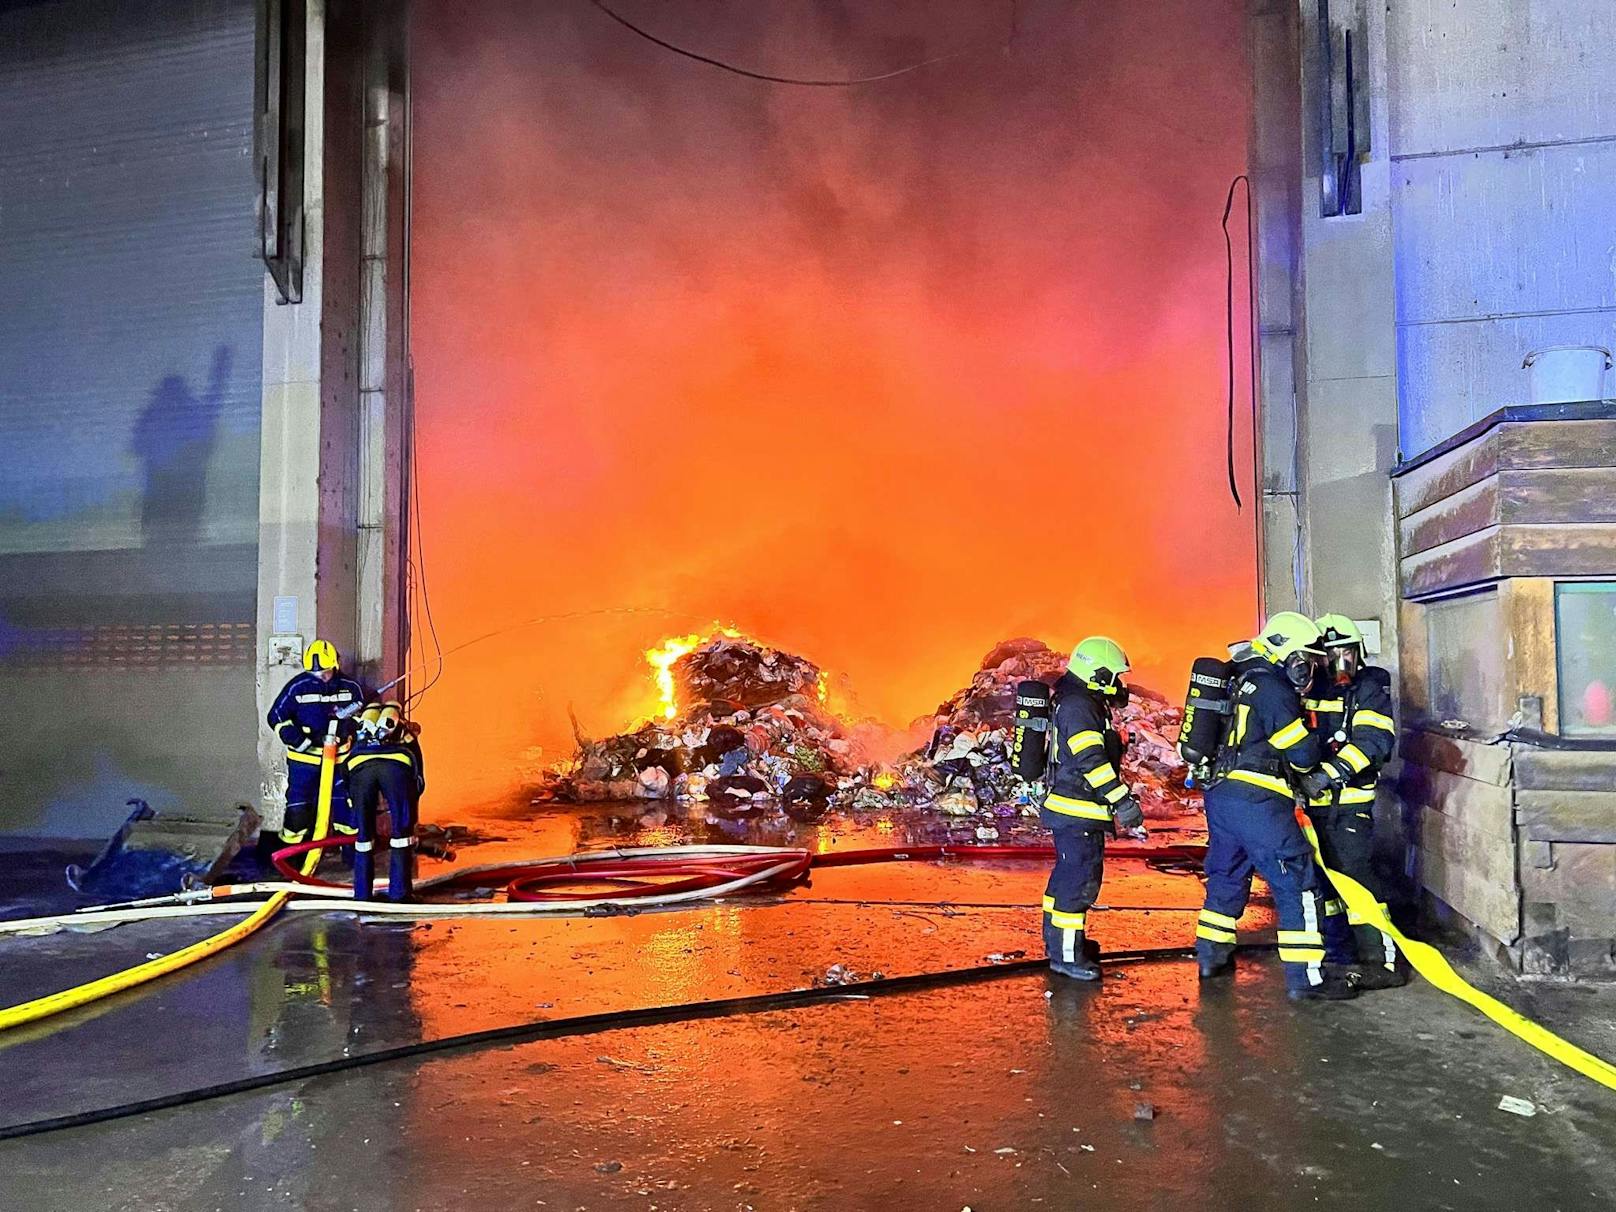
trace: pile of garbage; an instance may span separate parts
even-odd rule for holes
[[[1034,678],[1052,685],[1066,670],[1066,656],[1033,639],[1012,639],[993,648],[967,685],[911,728],[925,743],[889,763],[876,758],[888,730],[841,719],[825,705],[825,676],[813,662],[724,631],[692,643],[666,667],[672,685],[665,714],[616,737],[581,741],[577,757],[545,775],[534,800],[566,802],[668,800],[705,804],[713,816],[733,819],[776,809],[798,819],[812,819],[835,807],[859,811],[922,806],[950,815],[1015,816],[1036,812],[1033,789],[1014,776],[1009,755],[1016,683]],[[1122,766],[1148,817],[1176,816],[1196,801],[1183,787],[1184,765],[1174,748],[1181,712],[1149,689],[1136,688],[1117,719],[1130,740]]]

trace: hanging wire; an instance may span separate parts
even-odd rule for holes
[[[1246,174],[1239,174],[1231,181],[1222,215],[1221,224],[1226,250],[1226,342],[1227,364],[1226,451],[1228,484],[1238,511],[1244,506],[1238,488],[1235,464],[1235,414],[1234,279],[1233,250],[1229,226],[1236,190],[1243,181],[1246,185],[1248,218],[1248,243],[1251,202],[1250,180]]]
[[[591,0],[592,5],[612,20],[646,41],[680,56],[750,79],[764,82],[805,87],[850,87],[880,82],[903,76],[931,66],[976,53],[979,48],[957,51],[923,60],[889,71],[864,77],[832,79],[792,77],[760,72],[734,65],[669,42],[634,23],[610,7],[602,0]],[[1004,46],[1008,49],[1016,34],[1017,13],[1012,6],[1009,34]]]

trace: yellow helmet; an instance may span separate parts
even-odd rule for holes
[[[1365,642],[1361,631],[1354,621],[1348,617],[1337,613],[1331,613],[1320,616],[1315,622],[1322,635],[1322,644],[1325,649],[1355,644],[1361,653],[1365,652]]]
[[[1092,636],[1083,640],[1076,646],[1069,663],[1070,671],[1082,680],[1088,688],[1107,694],[1115,694],[1121,687],[1121,675],[1131,669],[1126,653],[1117,642],[1105,636]]]
[[[308,671],[317,671],[327,669],[336,670],[339,666],[339,657],[336,649],[328,640],[316,639],[307,646],[303,654],[303,668]]]
[[[1264,625],[1261,633],[1252,639],[1252,647],[1260,655],[1275,665],[1281,665],[1294,654],[1322,655],[1321,643],[1322,635],[1318,626],[1305,615],[1294,611],[1281,611],[1271,616]]]

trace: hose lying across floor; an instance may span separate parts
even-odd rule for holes
[[[814,853],[804,849],[743,846],[640,847],[460,869],[421,882],[419,892],[456,895],[504,887],[507,899],[399,904],[382,901],[363,901],[363,912],[417,918],[629,912],[644,908],[714,900],[745,891],[800,884],[811,868],[899,861],[1050,859],[1053,847],[949,845],[945,844]],[[344,899],[353,904],[351,891],[312,877],[322,849],[347,843],[347,839],[322,837],[329,819],[330,785],[336,747],[331,745],[324,763],[316,840],[288,847],[274,854],[274,865],[290,882],[226,886],[61,917],[0,923],[0,933],[29,933],[78,925],[107,924],[158,917],[248,912],[246,920],[183,950],[72,989],[0,1011],[0,1031],[75,1008],[156,978],[213,955],[253,933],[284,908],[329,910]],[[1608,1088],[1616,1089],[1616,1067],[1547,1030],[1467,983],[1434,947],[1405,938],[1362,885],[1325,867],[1312,829],[1303,823],[1316,857],[1357,920],[1373,924],[1396,939],[1412,966],[1435,987],[1469,1005],[1549,1057]],[[1114,856],[1183,862],[1201,855],[1199,846],[1118,847]],[[579,885],[609,886],[610,895],[579,895]],[[268,891],[265,901],[240,903],[225,898]],[[302,856],[301,870],[289,861]]]
[[[252,906],[248,917],[218,933],[182,949],[88,983],[0,1010],[0,1032],[71,1010],[159,978],[221,952],[262,928],[286,906],[293,893],[279,890],[264,901]],[[314,833],[324,834],[329,826],[337,750],[335,735],[329,737],[322,751],[321,772]],[[313,853],[306,861],[304,874],[311,874],[319,857]]]
[[[368,1066],[481,1047],[500,1046],[806,1007],[812,1005],[913,993],[1049,971],[1046,960],[1017,960],[836,985],[823,986],[523,1022],[358,1053],[121,1104],[0,1127],[0,1141],[117,1120],[279,1086]],[[1100,957],[1104,965],[1183,959],[1193,954],[1192,947],[1178,946],[1111,952]],[[1274,944],[1240,944],[1241,951],[1272,952]]]

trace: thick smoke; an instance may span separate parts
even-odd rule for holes
[[[845,676],[861,709],[904,723],[959,687],[996,640],[1026,633],[1064,645],[1093,630],[1115,634],[1133,653],[1142,679],[1175,693],[1192,656],[1252,628],[1251,513],[1236,514],[1223,483],[1223,198],[1230,177],[1244,169],[1248,114],[1238,0],[1021,3],[1010,42],[1011,6],[952,0],[616,0],[633,20],[708,55],[787,75],[858,77],[957,50],[969,53],[887,82],[846,89],[775,86],[733,76],[644,43],[584,1],[417,5],[413,319],[426,560],[435,619],[445,644],[536,616],[616,606],[661,607],[673,614],[600,616],[527,628],[452,657],[423,711],[442,789],[477,795],[509,786],[530,745],[557,759],[571,750],[570,704],[587,730],[614,730],[651,701],[640,651],[662,636],[721,619]]]

